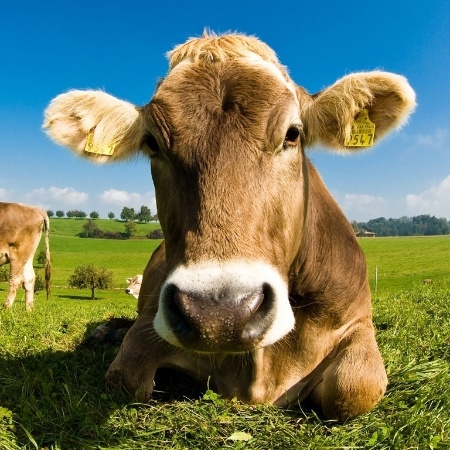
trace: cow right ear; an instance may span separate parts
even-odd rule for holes
[[[317,143],[326,147],[346,152],[360,150],[375,143],[390,131],[402,125],[407,119],[416,106],[415,93],[404,77],[391,73],[378,71],[349,74],[330,86],[312,97],[299,87],[297,91],[301,102],[301,116],[304,124],[305,140],[305,145],[313,145]],[[352,141],[352,127],[363,130],[355,133],[356,145]],[[362,137],[363,133],[368,133],[366,139],[368,146],[364,141],[359,145],[358,136]],[[367,124],[371,127],[369,131],[365,131]],[[359,121],[364,122],[359,128]]]
[[[87,158],[97,163],[114,162],[132,157],[139,151],[144,133],[141,110],[133,104],[118,99],[101,91],[84,91],[74,90],[58,96],[52,100],[45,112],[45,118],[43,127],[49,136],[58,144],[69,147],[79,156]]]

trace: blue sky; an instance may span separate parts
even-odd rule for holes
[[[96,210],[104,218],[110,210],[118,216],[124,206],[139,207],[145,203],[155,213],[154,190],[149,171],[149,162],[142,157],[130,162],[105,166],[96,166],[77,158],[69,151],[52,143],[41,129],[44,108],[53,97],[70,89],[100,89],[138,105],[146,104],[152,96],[157,80],[168,72],[165,53],[175,45],[200,34],[206,26],[216,32],[237,31],[258,36],[273,48],[296,82],[312,93],[319,91],[344,75],[356,71],[380,69],[405,75],[417,93],[418,108],[405,127],[386,138],[377,146],[358,155],[345,157],[317,148],[308,152],[328,187],[350,220],[366,221],[378,217],[396,217],[429,214],[450,219],[450,7],[448,0],[418,1],[377,0],[373,2],[349,1],[276,2],[217,0],[182,2],[167,0],[163,2],[130,0],[126,1],[18,1],[0,3],[0,200],[33,204],[54,210],[82,209],[87,213]]]

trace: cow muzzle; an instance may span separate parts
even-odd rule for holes
[[[288,333],[294,327],[294,317],[289,303],[286,284],[276,270],[266,263],[231,262],[224,264],[213,263],[178,267],[164,284],[160,295],[159,308],[154,321],[155,330],[166,340],[177,347],[204,352],[243,352],[272,344]]]

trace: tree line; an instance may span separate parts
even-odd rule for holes
[[[428,215],[418,215],[420,216],[408,217],[404,216],[398,219],[381,217],[364,222],[359,222],[353,221],[352,225],[356,233],[366,231],[373,232],[378,236],[419,236],[446,235],[450,234],[450,222],[445,218],[438,218]]]
[[[88,219],[83,225],[82,230],[79,234],[80,237],[85,238],[117,239],[130,239],[135,237],[137,230],[137,226],[135,221],[126,221],[124,225],[124,232],[114,231],[102,230],[94,220]],[[163,234],[161,229],[157,229],[149,232],[146,237],[150,239],[163,239]]]
[[[127,222],[130,221],[135,221],[145,223],[152,221],[158,221],[158,214],[152,215],[150,210],[147,206],[143,205],[137,212],[134,208],[127,207],[123,207],[119,218]],[[69,218],[82,219],[88,217],[87,213],[81,210],[76,209],[65,212],[62,210],[57,210],[56,213],[52,210],[46,210],[47,214],[50,218],[53,217],[62,218],[66,217]],[[89,218],[94,220],[99,218],[99,214],[96,210],[89,213]],[[116,217],[114,212],[109,212],[107,216],[111,220]]]

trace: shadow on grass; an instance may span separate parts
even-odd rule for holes
[[[61,295],[59,294],[55,296],[57,297],[57,298],[73,300],[77,300],[90,301],[100,300],[100,298],[99,297],[95,297],[93,300],[89,294],[89,296],[83,295]]]
[[[44,351],[36,354],[19,356],[5,355],[0,356],[0,448],[5,441],[8,448],[54,448],[56,443],[58,448],[94,448],[119,445],[127,429],[114,435],[117,430],[108,424],[111,416],[119,416],[128,414],[122,410],[133,406],[133,400],[126,394],[117,390],[110,390],[105,381],[105,374],[117,351],[118,346],[104,345],[93,348],[84,347],[69,351]],[[150,407],[156,403],[199,398],[206,388],[198,385],[182,373],[163,369],[157,372],[154,399],[149,402]],[[86,333],[90,333],[100,323],[90,323]]]

